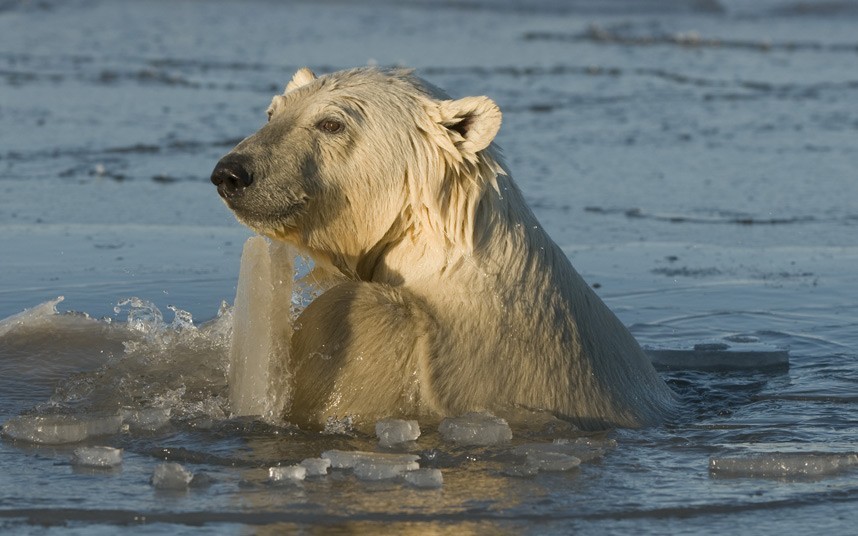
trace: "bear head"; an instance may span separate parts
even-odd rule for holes
[[[295,74],[282,94],[274,97],[268,109],[268,123],[240,143],[218,162],[211,179],[225,203],[241,222],[262,235],[292,243],[318,261],[332,265],[347,276],[356,274],[363,259],[377,254],[389,244],[407,239],[435,240],[442,249],[468,252],[473,246],[473,227],[477,203],[488,188],[497,189],[496,176],[503,172],[492,142],[501,125],[501,112],[488,97],[468,97],[453,101],[442,91],[403,69],[358,68],[317,77],[306,67]]]

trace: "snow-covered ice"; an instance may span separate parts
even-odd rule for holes
[[[300,465],[281,466],[271,467],[269,469],[269,480],[272,482],[294,482],[303,481],[306,477],[308,472],[306,466]]]
[[[444,440],[470,446],[485,446],[506,443],[512,439],[512,432],[507,422],[503,419],[487,413],[472,412],[459,417],[443,419],[439,427],[439,431]]]
[[[14,439],[43,444],[60,444],[80,442],[91,437],[114,434],[120,431],[123,419],[118,415],[105,416],[101,417],[91,416],[61,415],[23,415],[9,419],[3,426],[3,434]]]
[[[443,486],[443,476],[441,470],[432,468],[422,468],[404,473],[404,480],[409,484],[415,487],[422,488],[439,488]]]
[[[80,447],[75,449],[71,461],[73,465],[88,467],[93,467],[106,468],[118,466],[122,463],[122,449],[105,446],[93,446],[89,447]]]
[[[160,463],[155,467],[151,481],[152,485],[157,489],[170,490],[182,490],[187,489],[193,478],[193,473],[186,469],[178,463],[172,462]]]
[[[780,478],[799,477],[820,477],[838,474],[848,470],[858,468],[858,454],[852,453],[793,453],[772,452],[745,456],[733,456],[720,458],[712,457],[709,462],[710,473],[715,476]]]
[[[306,469],[307,476],[323,476],[328,474],[328,471],[331,466],[331,460],[327,458],[309,458],[301,461],[300,465]]]
[[[420,433],[419,423],[415,420],[384,419],[377,422],[375,428],[376,434],[379,440],[379,445],[385,447],[419,439]]]

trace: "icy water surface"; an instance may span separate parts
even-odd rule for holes
[[[4,533],[115,533],[117,526],[140,533],[263,533],[268,532],[764,534],[851,533],[858,519],[858,102],[858,6],[853,2],[628,1],[318,2],[17,1],[0,1],[0,316],[0,414],[6,434],[0,444],[0,530]],[[489,416],[468,416],[463,425],[421,423],[417,441],[386,446],[341,424],[320,435],[230,415],[227,362],[241,246],[249,235],[220,202],[207,177],[220,155],[262,124],[267,103],[301,65],[323,72],[370,63],[407,65],[456,96],[489,94],[505,113],[499,141],[535,214],[581,272],[647,348],[685,404],[681,419],[653,429],[582,433],[540,414],[510,422],[512,438]],[[465,446],[449,435],[470,427],[501,443]],[[311,474],[328,462],[348,460],[321,477]],[[412,432],[401,422],[383,433],[387,438]],[[392,460],[377,453],[412,455]]]

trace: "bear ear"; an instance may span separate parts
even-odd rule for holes
[[[311,82],[317,78],[315,74],[307,67],[303,67],[296,72],[285,88],[285,93],[288,93]]]
[[[477,97],[467,97],[457,100],[440,101],[439,108],[441,119],[440,123],[448,130],[455,145],[464,153],[474,154],[488,147],[500,129],[502,118],[501,110],[490,98],[483,96]]]

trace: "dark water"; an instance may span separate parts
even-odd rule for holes
[[[418,533],[850,533],[858,517],[858,469],[834,463],[858,451],[858,106],[858,6],[853,2],[726,1],[500,2],[113,2],[0,1],[0,319],[63,295],[57,307],[90,315],[34,315],[16,328],[0,329],[0,421],[28,412],[91,416],[143,408],[170,408],[169,419],[151,431],[137,426],[85,442],[124,448],[123,466],[111,471],[82,470],[68,462],[76,445],[47,446],[6,439],[0,443],[0,528],[5,533],[114,533],[119,525],[143,533],[375,532]],[[207,177],[220,155],[263,123],[269,100],[301,65],[323,72],[369,63],[407,65],[456,96],[489,94],[505,113],[499,142],[536,215],[592,285],[645,346],[679,349],[713,341],[748,345],[754,353],[789,348],[789,369],[664,370],[663,376],[685,401],[685,416],[660,428],[589,435],[553,429],[517,429],[511,446],[453,447],[429,426],[413,448],[422,466],[442,469],[443,488],[418,490],[399,480],[365,483],[346,470],[291,486],[267,484],[268,466],[298,462],[332,448],[375,450],[374,437],[311,434],[228,417],[224,376],[228,317],[199,328],[234,297],[241,245],[248,236],[219,201]],[[507,474],[522,463],[515,446],[585,438],[592,447],[579,469],[518,478]],[[156,491],[149,482],[155,466],[166,458],[208,477],[183,493]],[[828,461],[829,470],[810,476],[785,452]],[[710,470],[710,458],[751,461],[738,475]],[[174,320],[169,304],[194,314],[196,326]],[[784,463],[786,470],[766,473],[760,454]],[[144,300],[113,309],[131,295]]]

